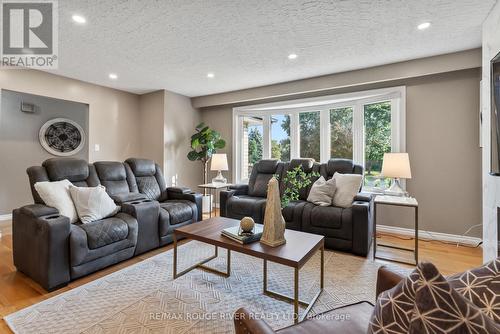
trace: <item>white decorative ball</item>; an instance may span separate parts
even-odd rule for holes
[[[252,231],[255,225],[255,224],[254,220],[250,217],[245,217],[241,219],[240,223],[240,227],[243,232],[248,233]]]

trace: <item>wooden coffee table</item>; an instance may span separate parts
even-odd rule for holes
[[[214,217],[207,220],[178,228],[174,230],[173,237],[174,244],[173,277],[175,279],[196,268],[202,269],[229,278],[231,271],[231,250],[263,259],[263,293],[274,298],[293,303],[294,317],[295,323],[301,321],[308,313],[324,289],[324,236],[286,229],[285,234],[286,244],[274,248],[257,242],[243,245],[220,235],[223,229],[239,225],[239,220],[222,217]],[[199,241],[216,246],[214,255],[197,263],[182,271],[177,273],[177,239],[180,237]],[[321,254],[320,275],[320,289],[310,302],[299,300],[299,271],[304,265],[319,249]],[[268,261],[274,262],[294,268],[294,296],[290,297],[268,289],[268,280],[267,265]],[[204,264],[218,257],[218,246],[227,250],[227,263],[226,272],[219,271],[205,266]],[[307,308],[299,320],[299,304]]]

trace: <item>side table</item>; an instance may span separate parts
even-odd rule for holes
[[[374,257],[376,259],[381,259],[396,262],[407,264],[414,265],[418,264],[418,203],[416,199],[411,197],[388,196],[386,195],[377,195],[374,200],[374,218],[373,235],[374,243],[373,241]],[[408,262],[400,260],[388,258],[387,257],[377,256],[377,241],[376,233],[377,219],[377,207],[380,205],[405,207],[414,208],[414,213],[415,243],[414,248],[408,248],[385,244],[379,244],[378,246],[380,246],[406,251],[413,252],[414,254],[415,263]]]
[[[201,189],[208,190],[210,198],[210,202],[212,203],[215,202],[211,200],[213,199],[217,200],[216,199],[217,197],[217,190],[224,189],[225,189],[234,184],[226,183],[210,183],[206,184],[202,184],[197,186]],[[211,218],[213,209],[213,203],[212,206],[210,209],[209,217]],[[216,216],[216,212],[215,211],[214,216]]]

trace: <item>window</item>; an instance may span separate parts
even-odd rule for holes
[[[290,147],[290,115],[272,115],[271,118],[271,158],[280,160],[285,161],[289,161],[291,156]]]
[[[286,161],[295,158],[312,158],[319,162],[325,162],[332,158],[351,159],[365,167],[365,187],[385,187],[389,181],[380,177],[383,153],[405,151],[405,87],[397,87],[384,89],[281,102],[233,108],[233,161],[234,165],[233,178],[236,182],[247,182],[254,163],[261,159],[271,158]]]
[[[262,118],[256,117],[243,117],[242,122],[242,143],[244,148],[243,151],[241,165],[242,163],[242,179],[247,179],[251,173],[254,164],[263,158],[263,122]]]
[[[346,107],[344,108],[338,108],[329,110],[330,116],[330,158],[336,158],[353,159],[353,107]]]
[[[304,157],[316,159],[315,160],[320,162],[320,113],[318,110],[317,112],[304,112],[299,114],[300,134],[300,157]]]
[[[391,151],[391,105],[390,101],[364,105],[364,122],[365,144],[365,185],[376,187],[384,187],[388,185],[389,179],[379,179],[382,168],[383,154]]]

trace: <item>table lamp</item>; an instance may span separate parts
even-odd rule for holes
[[[401,178],[407,179],[411,179],[411,172],[409,158],[408,153],[385,153],[383,159],[382,169],[381,173],[383,177],[393,178],[392,184],[388,190],[387,189],[388,193],[401,196],[405,196],[406,192],[401,188],[400,181]]]
[[[227,183],[227,179],[222,175],[222,171],[227,171],[228,169],[227,155],[225,154],[213,154],[211,160],[211,171],[218,171],[218,173],[216,177],[212,179],[212,183]]]

